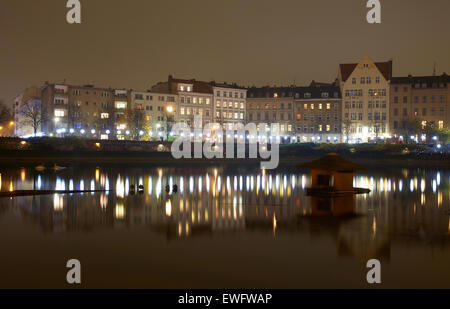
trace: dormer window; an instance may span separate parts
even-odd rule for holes
[[[311,93],[305,93],[304,96],[304,98],[311,98]]]
[[[327,92],[322,92],[321,96],[323,97],[321,98],[328,98],[329,97],[329,93]]]

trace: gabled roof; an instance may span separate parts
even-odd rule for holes
[[[392,76],[392,61],[387,61],[389,62],[378,62],[374,63],[378,69],[382,74],[387,81],[391,80]],[[343,82],[347,81],[350,76],[356,68],[358,64],[356,63],[353,63],[349,64],[340,64],[340,69],[342,80]]]
[[[365,170],[365,168],[361,166],[347,160],[335,153],[331,153],[317,160],[297,166],[299,168],[303,168],[319,170],[337,171],[346,172],[351,172],[361,170]]]

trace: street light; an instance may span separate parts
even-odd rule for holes
[[[171,131],[171,129],[169,125],[169,122],[173,121],[172,120],[173,115],[172,115],[174,112],[174,107],[170,105],[166,107],[166,114],[165,112],[166,120],[166,137],[168,141],[169,135],[169,131]]]

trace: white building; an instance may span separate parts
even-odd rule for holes
[[[246,110],[247,90],[236,85],[218,84],[212,82],[211,85],[213,89],[214,122],[221,124],[224,130],[232,130],[236,129],[236,124],[239,123],[245,124],[246,116]]]

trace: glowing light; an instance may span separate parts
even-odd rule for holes
[[[166,200],[165,208],[166,216],[171,217],[172,215],[172,205],[170,200],[168,200],[167,202]]]
[[[64,203],[63,196],[61,196],[57,194],[55,194],[54,197],[54,211],[59,212],[63,211],[64,207]]]
[[[125,218],[125,208],[123,204],[123,203],[119,202],[121,203],[117,203],[115,209],[115,218],[119,220],[121,220]]]

